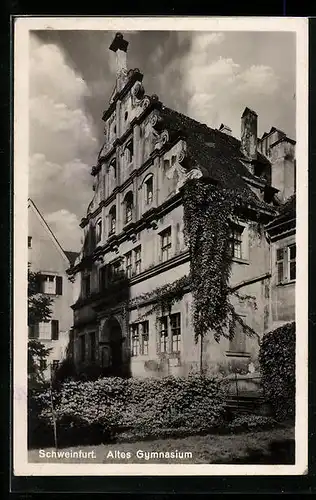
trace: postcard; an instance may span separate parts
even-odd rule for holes
[[[13,404],[13,464],[15,476],[194,475],[307,475],[308,344],[307,288],[308,236],[308,22],[306,18],[106,17],[16,17],[14,23],[14,252]]]

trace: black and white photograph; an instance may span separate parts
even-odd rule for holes
[[[14,71],[14,338],[14,467],[16,475],[219,475],[241,475],[307,474],[307,227],[307,20],[303,18],[241,18],[237,19],[195,18],[29,18],[15,20]]]

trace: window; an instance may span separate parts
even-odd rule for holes
[[[83,362],[85,361],[85,356],[86,352],[85,347],[86,349],[85,342],[85,337],[86,336],[82,335],[79,337],[80,349],[80,361]]]
[[[280,283],[284,281],[284,265],[285,249],[283,248],[279,248],[281,249],[277,249],[276,253],[276,257],[277,277],[277,282]]]
[[[108,266],[106,265],[104,266],[102,266],[99,271],[99,289],[100,291],[104,291],[106,289],[108,277]]]
[[[124,201],[125,207],[125,222],[126,224],[132,221],[133,217],[133,196],[132,192],[129,192],[125,197]]]
[[[134,151],[133,146],[133,140],[131,140],[126,144],[125,151],[126,165],[128,166],[133,160]]]
[[[126,274],[129,279],[132,275],[132,252],[128,252],[125,256],[125,264]]]
[[[168,352],[168,318],[169,317],[165,316],[161,318],[160,317],[159,325],[160,323],[159,340],[159,349],[161,353],[165,353]]]
[[[46,340],[51,340],[52,338],[52,330],[51,321],[46,321],[44,322],[40,322],[39,325],[39,339]]]
[[[173,166],[176,162],[176,157],[174,154],[171,159],[171,165]]]
[[[109,235],[114,234],[115,234],[116,230],[116,207],[114,206],[110,209],[109,214],[109,229],[110,227]]]
[[[120,277],[122,269],[122,262],[121,257],[120,259],[110,264],[110,271],[109,275],[110,279],[115,280]]]
[[[128,113],[126,110],[124,116],[125,122],[128,118]]]
[[[234,335],[234,336],[229,342],[229,351],[235,353],[245,353],[246,351],[246,336],[241,324],[237,322],[236,323]]]
[[[171,344],[172,352],[179,352],[180,350],[181,331],[180,318],[180,313],[177,313],[170,316],[171,339]]]
[[[149,205],[152,203],[153,199],[153,176],[151,175],[145,182],[145,202],[148,206]]]
[[[180,313],[176,313],[169,316],[164,316],[159,319],[159,353],[167,353],[169,352],[174,353],[179,353],[181,346],[181,317]]]
[[[32,248],[32,237],[30,236],[28,236],[28,248]]]
[[[281,283],[290,281],[294,281],[296,278],[296,246],[297,245],[293,244],[286,247],[278,248],[276,251],[276,265],[277,283]]]
[[[138,325],[136,324],[131,326],[131,352],[132,356],[137,356],[139,353],[139,336]]]
[[[84,276],[83,277],[83,293],[85,297],[89,297],[90,295],[90,275],[86,275]]]
[[[166,172],[169,168],[170,167],[170,163],[169,159],[164,159],[163,166],[164,172]]]
[[[289,279],[291,280],[295,280],[296,278],[296,245],[292,245],[288,247],[289,255],[288,253],[289,261]]]
[[[113,159],[110,164],[110,172],[111,172],[114,179],[116,179],[117,173],[116,163],[116,159]]]
[[[134,254],[135,270],[135,274],[139,274],[141,271],[141,246],[140,246],[135,249],[134,250]]]
[[[96,243],[99,243],[101,241],[102,235],[102,220],[98,220],[96,226]]]
[[[231,231],[229,244],[232,257],[240,259],[242,258],[242,233],[243,229],[242,228],[238,228],[234,227]]]
[[[141,354],[146,355],[148,355],[149,345],[149,323],[150,322],[146,321],[140,324],[141,332]]]
[[[169,259],[171,255],[171,245],[172,247],[171,240],[171,227],[169,227],[169,228],[162,232],[160,236],[161,236],[161,255],[162,261],[165,261]]]
[[[149,343],[149,324],[148,320],[143,322],[134,324],[130,326],[131,344],[131,351],[133,357],[140,355],[148,355]]]
[[[56,289],[55,276],[51,275],[44,275],[43,278],[43,293],[46,294],[54,294],[56,293]]]
[[[96,336],[95,332],[91,332],[90,335],[90,360],[92,363],[95,362],[96,356]]]

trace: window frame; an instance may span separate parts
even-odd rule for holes
[[[145,356],[149,356],[149,320],[144,320],[146,321],[135,322],[129,325],[130,336],[131,348],[131,357]]]
[[[134,196],[132,191],[130,191],[125,195],[124,200],[124,220],[125,224],[129,224],[133,221],[134,213]]]
[[[134,144],[133,137],[126,142],[124,149],[124,156],[126,159],[126,164],[127,168],[132,162],[133,164],[134,156]]]
[[[116,205],[112,205],[112,206],[109,211],[109,234],[108,232],[109,236],[110,236],[116,233],[117,218],[117,214]]]
[[[162,354],[177,355],[181,353],[182,326],[181,323],[181,312],[176,312],[171,314],[162,316],[158,318],[159,323],[158,334],[158,354]],[[172,324],[174,319],[176,321],[175,325]],[[176,330],[177,334],[173,335]],[[175,341],[174,337],[177,337]],[[176,348],[174,347],[176,344]]]
[[[296,280],[296,241],[291,243],[287,243],[282,246],[275,248],[275,267],[276,281],[277,285],[284,285],[290,283],[294,283]],[[291,264],[294,265],[295,273],[295,277],[291,277]],[[291,257],[291,249],[293,248],[295,249],[294,253],[294,257]],[[278,256],[278,252],[280,254],[282,251],[282,258]],[[280,269],[282,269],[282,273],[280,273]],[[281,280],[280,274],[282,274],[282,278]]]
[[[160,253],[161,261],[164,262],[168,261],[172,256],[172,227],[170,226],[165,229],[159,233],[160,239]],[[164,243],[164,238],[167,237],[167,243]],[[165,259],[164,257],[165,253],[168,255]]]
[[[96,244],[100,243],[102,240],[102,231],[103,227],[102,220],[100,217],[96,222]]]
[[[42,289],[42,293],[46,295],[56,295],[56,275],[50,274],[43,274],[42,276],[41,274]],[[53,283],[52,289],[55,290],[53,291],[46,291],[51,289],[49,286],[47,290],[45,286],[46,283]]]
[[[288,258],[288,263],[287,261],[288,269],[288,281],[291,282],[296,281],[296,244],[294,243],[287,246]],[[295,269],[294,276],[292,279],[291,275],[291,264],[295,264],[294,269]],[[291,258],[291,250],[293,247],[295,251],[294,258]]]
[[[237,225],[233,225],[230,229],[229,244],[230,252],[233,259],[236,259],[241,260],[244,258],[243,253],[243,233],[245,228],[242,226]]]
[[[130,251],[126,253],[124,257],[125,257],[125,270],[127,278],[131,278],[133,274],[133,266],[132,255],[132,251]]]
[[[142,271],[142,249],[141,245],[139,245],[133,249],[134,270],[134,275],[137,275],[141,273]],[[138,266],[139,264],[139,268],[138,270]],[[140,256],[139,257],[139,258],[136,257]]]
[[[144,195],[145,202],[145,206],[148,206],[152,204],[153,203],[154,187],[154,178],[153,174],[149,174],[144,180],[144,185],[145,197]],[[149,189],[149,184],[151,185],[151,189]]]
[[[43,321],[38,323],[38,335],[37,339],[40,340],[52,340],[52,324],[51,320],[46,320],[48,321]],[[44,325],[47,325],[47,328],[44,328]],[[44,334],[43,332],[44,330]],[[46,335],[47,333],[47,337]]]

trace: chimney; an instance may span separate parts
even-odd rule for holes
[[[241,120],[241,151],[249,161],[256,160],[257,156],[257,117],[258,119],[257,113],[246,107],[242,115]]]
[[[232,129],[226,125],[222,123],[219,128],[219,131],[226,134],[230,136],[232,135]]]
[[[117,82],[117,91],[121,90],[126,82],[127,70],[127,50],[129,42],[125,40],[121,33],[116,33],[116,34],[109,48],[112,51],[116,53]]]

